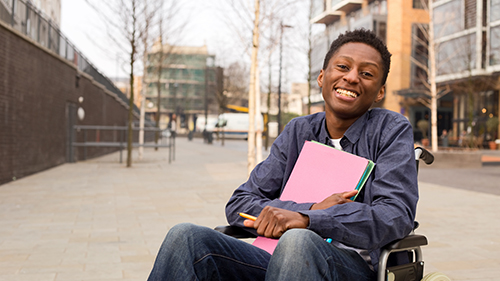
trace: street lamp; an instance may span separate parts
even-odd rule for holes
[[[278,114],[277,119],[278,117],[278,135],[280,134],[282,130],[281,117],[281,80],[282,66],[282,49],[283,47],[282,40],[284,29],[285,28],[292,28],[292,26],[288,25],[284,25],[282,21],[280,24],[280,52],[279,71],[279,75],[278,94]]]

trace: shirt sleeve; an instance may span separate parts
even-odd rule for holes
[[[271,206],[285,209],[293,211],[302,211],[310,209],[312,203],[297,203],[290,201],[283,201],[279,200],[282,189],[292,170],[298,155],[299,148],[296,143],[300,143],[294,132],[295,122],[292,120],[285,128],[285,129],[274,142],[271,148],[270,154],[267,159],[257,165],[251,173],[248,180],[235,190],[226,206],[226,216],[228,223],[232,225],[243,226],[244,219],[237,214],[243,212],[257,217],[265,206]]]
[[[370,151],[375,151],[371,158],[376,164],[372,173],[365,185],[361,202],[355,202],[339,205],[323,210],[309,210],[299,212],[309,216],[310,220],[309,228],[323,237],[329,237],[343,244],[353,247],[372,251],[378,249],[392,241],[402,238],[410,232],[413,227],[418,197],[417,176],[414,153],[412,127],[405,119],[398,122],[389,122],[380,135],[375,137],[379,140],[371,143],[378,143],[377,147]]]

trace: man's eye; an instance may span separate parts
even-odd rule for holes
[[[343,69],[347,69],[349,68],[345,65],[342,65],[341,64],[337,65],[338,68]]]
[[[372,76],[374,75],[369,72],[361,72],[362,75],[368,77],[374,77]]]

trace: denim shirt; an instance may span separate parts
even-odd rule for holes
[[[414,152],[412,127],[408,120],[400,114],[384,109],[374,108],[367,112],[352,124],[341,139],[341,143],[343,150],[372,160],[376,165],[355,202],[338,205],[322,210],[310,210],[313,203],[299,203],[278,200],[290,175],[305,141],[314,140],[330,146],[330,138],[327,130],[324,112],[296,118],[289,123],[273,144],[269,156],[255,167],[248,180],[235,190],[226,207],[226,214],[229,224],[243,226],[244,219],[237,215],[239,211],[258,216],[265,206],[271,206],[299,212],[310,217],[310,223],[308,228],[325,238],[331,238],[337,242],[350,247],[366,250],[371,258],[371,264],[376,270],[381,247],[408,234],[413,228],[418,195],[417,175]]]

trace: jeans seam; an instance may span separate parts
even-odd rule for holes
[[[230,258],[226,256],[217,254],[209,253],[211,254],[207,254],[202,257],[194,262],[192,266],[196,265],[196,264],[209,256],[213,256],[223,258],[240,264],[243,265],[266,271],[267,271],[267,269],[262,267],[251,264],[246,263],[235,259]]]

